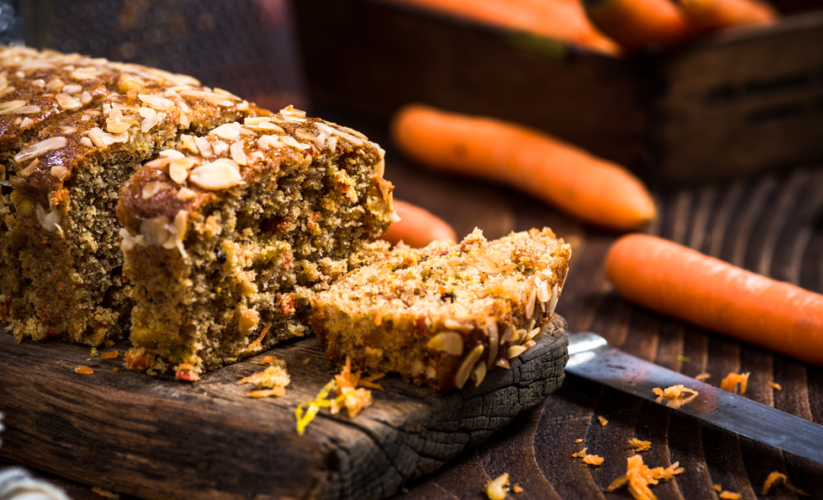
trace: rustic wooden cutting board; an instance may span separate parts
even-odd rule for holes
[[[106,361],[89,357],[89,347],[57,342],[15,344],[11,335],[0,333],[0,410],[7,416],[0,457],[96,487],[146,498],[226,498],[249,499],[300,498],[385,498],[395,493],[406,480],[433,471],[469,447],[479,444],[521,412],[538,404],[561,384],[567,355],[566,321],[557,316],[537,339],[537,345],[512,362],[511,370],[491,370],[479,388],[470,383],[462,390],[442,394],[406,383],[396,376],[381,380],[385,392],[374,391],[374,404],[352,420],[341,414],[333,416],[323,409],[302,438],[296,434],[294,412],[297,404],[313,399],[336,371],[324,358],[321,345],[313,338],[290,342],[265,353],[208,374],[195,385],[121,369],[122,357]],[[258,362],[264,355],[273,355],[286,361],[292,381],[284,398],[249,399],[249,387],[236,384],[241,378],[263,369]],[[77,375],[73,369],[80,364],[94,368],[94,375]],[[126,342],[111,349],[126,349]]]

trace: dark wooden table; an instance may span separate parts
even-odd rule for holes
[[[568,375],[563,387],[535,409],[518,417],[513,423],[476,449],[470,450],[434,474],[415,480],[397,499],[408,500],[439,498],[482,499],[482,486],[505,471],[525,491],[510,498],[524,499],[630,498],[624,488],[614,493],[604,493],[608,483],[625,472],[631,436],[652,442],[651,450],[643,454],[645,462],[653,467],[679,462],[686,472],[652,489],[660,499],[717,499],[714,483],[747,499],[761,498],[762,483],[771,471],[781,471],[814,498],[823,498],[823,467],[731,433],[707,426],[672,411]],[[450,222],[460,236],[479,226],[490,239],[510,232],[548,225],[573,245],[571,274],[557,309],[569,322],[569,331],[594,330],[629,353],[692,376],[705,371],[712,375],[706,382],[717,385],[728,372],[751,372],[747,397],[817,423],[823,423],[823,368],[810,366],[728,338],[650,313],[619,298],[603,278],[603,259],[616,234],[586,226],[541,203],[507,189],[468,180],[435,176],[409,163],[389,147],[387,177],[396,184],[396,197],[421,205]],[[660,219],[649,231],[754,271],[823,292],[823,170],[807,167],[767,174],[755,178],[676,193],[658,194]],[[570,456],[584,447],[606,459],[600,467],[587,466]],[[98,498],[87,487],[56,479],[75,499]],[[359,127],[380,143],[389,145],[384,133],[331,114],[330,118]],[[779,486],[767,498],[797,498]],[[767,384],[770,380],[782,384],[783,391],[773,391]],[[610,424],[601,427],[597,416],[605,416]]]

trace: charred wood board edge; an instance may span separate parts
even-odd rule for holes
[[[542,401],[562,383],[567,355],[566,321],[558,315],[537,339],[537,345],[512,362],[510,370],[491,370],[479,388],[471,382],[461,390],[442,394],[388,376],[382,382],[385,392],[373,391],[374,404],[352,420],[341,414],[332,416],[324,408],[302,438],[295,433],[295,405],[313,398],[336,371],[326,362],[321,345],[312,338],[289,343],[206,375],[199,383],[190,384],[112,368],[122,366],[122,356],[113,362],[89,357],[89,348],[61,342],[15,344],[11,335],[0,333],[0,411],[6,414],[6,431],[0,457],[93,486],[149,499],[188,498],[345,498],[374,499],[392,496],[406,480],[434,471],[467,448],[481,443],[520,413]],[[287,362],[292,381],[284,398],[254,399],[246,397],[247,388],[236,381],[263,368],[257,363],[263,355],[274,355]],[[96,370],[93,375],[77,375],[73,368],[84,364]]]

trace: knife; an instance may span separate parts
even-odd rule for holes
[[[823,427],[744,397],[712,386],[625,353],[612,346],[600,335],[590,332],[568,334],[569,344],[569,359],[565,368],[566,372],[613,388],[649,401],[668,406],[673,409],[725,429],[819,463],[823,463]],[[663,389],[679,384],[699,392],[697,396],[688,395],[684,398],[672,399],[657,396],[652,389],[657,388]]]

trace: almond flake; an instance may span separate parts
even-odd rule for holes
[[[199,150],[200,155],[206,158],[213,156],[213,150],[211,144],[207,138],[203,137],[194,137],[194,141],[198,150]]]
[[[221,190],[230,188],[237,185],[243,184],[237,164],[233,160],[225,159],[219,159],[212,162],[198,167],[191,171],[190,176],[191,181],[196,185],[204,189],[213,190]]]
[[[53,150],[60,149],[66,146],[68,141],[65,137],[52,137],[22,149],[14,158],[16,162],[20,163],[27,160],[35,158],[49,151]]]
[[[39,159],[35,159],[27,166],[23,169],[22,169],[20,173],[23,177],[27,177],[33,173],[39,163]]]
[[[138,98],[143,102],[156,109],[161,110],[166,110],[174,107],[174,102],[168,99],[158,95],[144,94],[138,94]]]
[[[19,114],[36,114],[41,112],[41,107],[36,105],[29,105],[21,108],[17,110],[18,115]]]
[[[20,100],[15,100],[3,103],[0,103],[0,116],[4,115],[8,115],[13,113],[27,105],[26,104],[26,101]]]
[[[80,85],[75,84],[71,84],[69,85],[65,85],[62,89],[62,93],[69,94],[67,95],[72,95],[82,91],[83,87]]]
[[[67,177],[69,173],[69,169],[64,166],[58,166],[53,166],[50,170],[50,175],[62,181]]]
[[[268,149],[272,147],[277,148],[284,148],[285,144],[279,140],[281,138],[278,136],[270,135],[266,135],[258,138],[258,147],[264,150]]]
[[[282,142],[287,145],[302,150],[310,149],[312,147],[306,144],[300,143],[297,140],[290,136],[284,136],[280,138]]]
[[[153,197],[160,192],[169,188],[170,187],[167,183],[159,181],[152,181],[147,183],[143,186],[142,193],[142,199],[147,200]]]
[[[198,160],[194,158],[179,158],[177,159],[172,159],[169,164],[169,175],[173,181],[179,184],[183,184],[188,177],[188,171],[194,166],[198,164]]]
[[[221,138],[231,141],[235,141],[239,138],[240,134],[239,130],[237,130],[236,124],[224,124],[210,131],[209,135],[213,134]]]
[[[182,187],[177,193],[176,198],[182,201],[187,201],[196,197],[196,192],[186,187]]]
[[[244,146],[242,141],[239,141],[232,144],[230,148],[230,152],[233,160],[239,165],[247,165],[247,159],[243,147]]]
[[[70,126],[62,126],[61,128],[60,126],[61,133],[65,135],[69,135],[74,133],[78,130],[76,127]]]
[[[31,118],[27,117],[20,121],[19,127],[22,129],[26,129],[31,126],[34,122]]]
[[[172,149],[168,149],[160,152],[159,156],[164,158],[179,159],[185,158],[184,154],[176,150]]]

